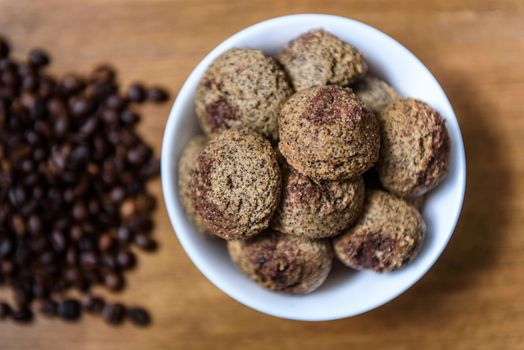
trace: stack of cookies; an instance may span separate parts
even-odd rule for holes
[[[399,269],[416,257],[424,241],[426,226],[419,211],[423,196],[442,182],[448,170],[449,138],[443,118],[430,106],[418,100],[403,97],[385,82],[368,74],[367,65],[360,51],[324,30],[312,30],[293,40],[274,59],[255,49],[237,48],[225,52],[212,63],[201,80],[195,96],[196,115],[205,134],[194,137],[186,146],[179,163],[179,193],[186,212],[200,231],[226,240],[230,256],[235,265],[252,280],[269,289],[295,294],[311,293],[322,284],[330,272],[333,255],[352,269],[388,272]]]

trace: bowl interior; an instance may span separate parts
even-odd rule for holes
[[[279,317],[302,320],[326,320],[352,316],[382,305],[400,294],[420,279],[433,264],[442,252],[454,230],[461,209],[465,185],[465,160],[462,138],[456,118],[448,100],[437,81],[419,60],[404,47],[383,33],[365,24],[345,18],[326,15],[295,15],[272,19],[252,26],[232,36],[210,53],[191,74],[180,92],[171,112],[165,132],[162,153],[162,182],[165,201],[172,224],[182,245],[195,264],[207,278],[223,291],[240,302],[256,310]],[[303,296],[294,296],[268,291],[260,287],[241,274],[230,261],[223,241],[200,234],[185,216],[178,198],[177,180],[177,162],[185,145],[191,136],[199,132],[194,110],[193,97],[198,83],[207,66],[221,53],[232,47],[249,47],[259,49],[273,56],[289,41],[305,31],[321,27],[358,48],[365,56],[373,72],[387,81],[403,95],[418,98],[428,103],[439,111],[446,120],[451,140],[451,155],[449,173],[444,183],[428,196],[423,212],[428,228],[427,239],[418,258],[400,271],[386,274],[367,272],[355,272],[336,262],[326,283],[314,293]]]

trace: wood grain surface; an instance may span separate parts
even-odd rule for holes
[[[94,349],[340,349],[524,349],[524,147],[524,4],[523,0],[343,1],[304,0],[300,1],[264,0],[238,1],[214,0],[0,0],[0,32],[10,38],[15,47],[15,55],[23,57],[31,47],[40,46],[49,50],[55,59],[50,71],[60,74],[70,71],[86,72],[98,62],[115,62],[124,85],[136,80],[165,85],[175,93],[201,58],[224,39],[247,26],[267,18],[294,13],[330,13],[358,19],[378,28],[400,41],[422,60],[439,80],[455,108],[464,136],[468,166],[466,197],[461,219],[452,241],[441,258],[426,276],[402,296],[378,309],[350,319],[318,323],[297,322],[277,319],[246,308],[223,294],[202,276],[185,254],[172,231],[163,204],[156,213],[156,235],[161,243],[161,249],[153,255],[141,254],[139,268],[128,275],[128,290],[109,299],[146,305],[152,312],[155,324],[146,330],[127,325],[113,329],[91,315],[75,325],[41,318],[32,325],[20,326],[10,322],[0,322],[0,349]],[[160,152],[161,138],[170,106],[144,108],[143,136]],[[161,201],[160,181],[156,181],[151,188]]]

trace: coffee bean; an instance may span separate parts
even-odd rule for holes
[[[107,233],[101,235],[98,241],[98,249],[103,252],[105,252],[109,250],[113,245],[113,238]]]
[[[78,97],[73,97],[75,98],[70,99],[69,106],[70,104],[71,111],[74,116],[81,117],[86,115],[93,111],[95,107],[90,99]]]
[[[85,269],[92,269],[96,267],[99,259],[97,255],[93,252],[92,251],[89,251],[81,253],[80,258],[80,262],[81,266]]]
[[[108,107],[113,110],[118,110],[122,109],[125,105],[125,101],[119,96],[115,94],[108,96],[105,102],[107,106]]]
[[[164,102],[168,100],[169,96],[167,92],[163,89],[158,87],[153,87],[147,91],[147,99],[154,102]]]
[[[73,321],[79,319],[81,315],[81,309],[80,304],[77,300],[73,299],[65,299],[57,303],[57,312],[60,317],[65,320],[69,321]]]
[[[121,114],[120,117],[121,121],[125,124],[129,125],[133,125],[139,122],[140,120],[140,116],[136,113],[132,111],[128,110],[124,110]]]
[[[1,271],[3,275],[7,276],[13,273],[13,272],[15,268],[14,262],[10,260],[2,260],[0,264],[0,271]]]
[[[129,150],[128,154],[127,155],[127,160],[132,164],[140,164],[148,160],[149,154],[150,154],[150,150],[148,148],[141,144]]]
[[[40,49],[34,49],[30,52],[29,57],[29,63],[34,66],[37,67],[42,67],[46,66],[50,63],[50,59],[47,53],[44,51]]]
[[[110,303],[112,304],[108,304],[103,308],[102,315],[102,316],[107,323],[113,325],[117,325],[121,324],[125,315],[125,308],[122,304],[118,303]]]
[[[42,222],[39,216],[35,215],[31,215],[28,221],[28,226],[29,232],[31,232],[33,234],[37,234],[41,233],[42,227]]]
[[[124,285],[124,282],[122,278],[119,274],[113,273],[107,273],[104,277],[104,283],[110,290],[114,291],[118,291],[122,289]]]
[[[147,326],[151,323],[151,319],[149,314],[145,309],[137,307],[133,307],[135,308],[130,308],[127,312],[127,316],[131,321],[135,325],[143,327]]]
[[[101,65],[97,67],[93,70],[93,71],[89,76],[89,80],[93,82],[98,81],[108,82],[114,80],[116,75],[115,69],[108,65]]]
[[[11,308],[10,307],[8,304],[4,302],[0,302],[0,320],[3,320],[10,316],[11,312]]]
[[[21,215],[13,215],[11,219],[11,225],[13,229],[18,236],[24,236],[26,232],[26,228],[25,221]]]
[[[26,91],[35,91],[37,88],[39,83],[37,77],[36,77],[33,75],[26,75],[22,80],[22,89]]]
[[[112,190],[110,196],[112,201],[116,203],[121,202],[125,197],[126,193],[124,188],[119,186],[112,188]]]
[[[107,108],[102,110],[102,119],[108,124],[113,124],[117,123],[119,119],[119,115],[117,111],[113,109],[112,109]]]
[[[79,221],[84,220],[88,217],[88,211],[84,203],[80,202],[78,202],[74,205],[73,210],[73,217],[77,220]]]
[[[9,44],[6,39],[0,36],[0,58],[4,58],[8,57],[10,52],[10,48]]]
[[[156,250],[157,246],[156,242],[147,235],[142,233],[135,235],[135,242],[139,247],[145,251],[151,251]]]
[[[57,252],[61,252],[65,249],[66,245],[65,237],[63,233],[59,231],[56,230],[52,232],[51,237],[51,242],[53,247]]]
[[[122,204],[120,207],[120,214],[122,218],[124,221],[129,219],[135,215],[136,213],[136,209],[137,209],[135,201],[132,199],[126,199]]]
[[[117,260],[118,264],[122,270],[128,269],[133,267],[135,265],[136,261],[135,255],[132,252],[128,251],[120,251],[117,256]]]
[[[1,237],[0,240],[0,258],[3,257],[8,256],[12,251],[13,247],[12,243],[10,239],[6,237]]]
[[[132,234],[129,228],[124,226],[120,226],[117,230],[117,238],[120,242],[125,244],[129,243],[132,239]]]
[[[20,323],[27,323],[32,321],[33,317],[33,313],[29,307],[25,305],[23,305],[16,309],[12,310],[11,311],[11,317],[15,322]]]
[[[62,79],[61,86],[69,93],[75,93],[85,88],[85,83],[82,78],[76,75],[72,74],[68,74]]]
[[[145,99],[146,93],[145,89],[142,84],[136,83],[130,86],[128,91],[127,93],[127,97],[131,102],[140,103],[144,101]]]
[[[104,308],[105,304],[105,302],[103,298],[97,296],[89,295],[88,295],[83,299],[82,304],[84,310],[91,313],[100,314]]]

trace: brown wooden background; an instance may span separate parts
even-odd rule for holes
[[[393,36],[415,53],[437,77],[452,102],[462,127],[468,161],[467,190],[463,213],[457,230],[449,246],[434,268],[410,290],[386,306],[355,318],[321,323],[307,323],[275,319],[242,306],[219,291],[198,272],[182,250],[169,225],[165,208],[161,205],[157,213],[157,236],[163,246],[156,255],[140,256],[140,268],[129,275],[129,288],[122,294],[111,298],[146,304],[154,314],[154,325],[147,330],[130,327],[111,328],[95,317],[84,317],[83,321],[74,325],[40,319],[31,326],[19,326],[9,322],[0,323],[0,349],[285,349],[524,349],[524,137],[524,0],[342,1],[305,0],[292,2],[277,0],[230,1],[222,0],[0,0],[0,31],[16,45],[16,54],[22,56],[33,46],[45,46],[54,56],[53,72],[86,71],[100,61],[114,61],[121,73],[121,81],[126,84],[135,80],[163,84],[176,93],[192,69],[208,51],[236,31],[267,18],[294,13],[330,13],[354,18],[368,23]],[[169,110],[167,106],[146,108],[143,135],[160,151],[161,137]],[[153,187],[160,200],[161,190],[158,180]]]

